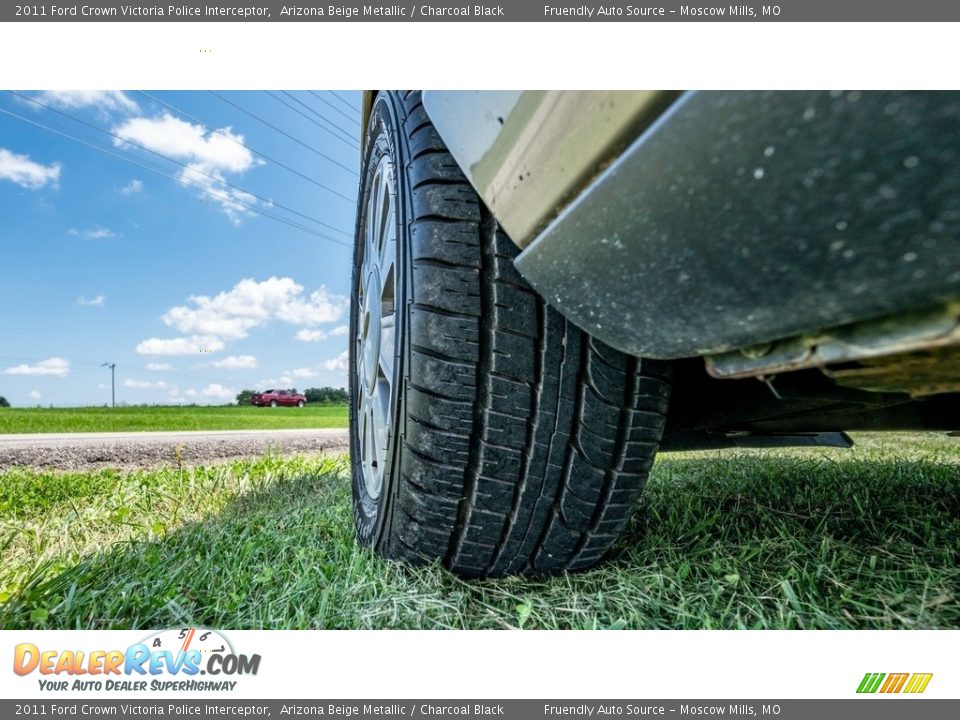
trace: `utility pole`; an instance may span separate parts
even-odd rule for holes
[[[115,363],[110,363],[106,362],[101,365],[101,367],[109,367],[111,371],[111,393],[112,407],[115,408]]]

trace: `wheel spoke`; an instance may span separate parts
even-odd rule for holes
[[[387,277],[387,271],[392,267],[395,255],[396,227],[396,199],[388,184],[384,191],[380,212],[381,216],[377,249],[378,255],[378,261],[383,277]],[[387,177],[392,179],[392,173],[387,173]]]
[[[361,450],[361,462],[366,475],[366,463],[369,457],[365,451],[367,447],[367,421],[368,415],[365,401],[361,400],[360,408],[358,409],[357,420],[359,425],[358,432],[359,443]]]
[[[390,303],[389,308],[384,308],[384,314],[389,314],[392,310],[394,283],[395,259],[395,253],[391,253],[380,266],[381,280],[382,284],[381,291],[381,303]],[[390,240],[387,245],[388,250],[395,249],[395,242]]]
[[[386,418],[381,415],[380,408],[380,403],[376,394],[368,399],[368,443],[367,447],[368,457],[368,478],[367,487],[369,494],[373,497],[378,497],[382,486],[385,466],[386,448]]]
[[[388,448],[388,442],[389,430],[391,426],[391,388],[389,383],[385,382],[378,383],[377,400],[377,414],[381,421],[377,424],[378,438],[378,443],[381,452],[380,459],[381,465],[385,467]]]
[[[384,318],[392,316],[395,312],[395,265],[394,258],[390,257],[386,267],[381,267],[380,271],[381,284],[379,301],[380,303],[380,317]],[[395,245],[395,243],[388,243],[388,246]]]
[[[367,206],[365,214],[364,241],[361,284],[364,282],[370,271],[375,260],[375,256],[371,251],[374,245],[376,214],[376,197],[378,190],[377,175],[374,179],[374,183],[367,201]]]
[[[358,333],[355,342],[356,350],[355,348],[356,366],[355,373],[358,379],[362,380],[364,376],[364,370],[363,366],[364,362],[363,344],[362,337],[362,329],[358,329]],[[360,393],[357,393],[359,398]],[[360,312],[362,313],[362,308]]]
[[[383,230],[383,239],[379,261],[382,287],[380,295],[381,311],[380,364],[387,381],[392,383],[395,351],[395,322],[396,318],[395,285],[396,235],[395,195],[389,191],[385,199],[385,220]]]
[[[379,216],[378,221],[376,244],[377,257],[381,268],[386,268],[386,252],[387,240],[393,235],[394,215],[394,197],[386,181],[390,179],[392,175],[388,170],[384,172],[384,188],[379,199],[380,204],[377,210]]]
[[[379,356],[381,372],[388,383],[392,386],[393,378],[395,343],[395,314],[381,318],[380,358]]]
[[[374,457],[377,464],[377,469],[382,471],[384,463],[386,451],[385,442],[386,431],[385,426],[386,419],[381,412],[381,405],[379,397],[379,393],[376,393],[371,403],[371,436],[374,453]]]
[[[382,230],[382,217],[381,212],[382,198],[384,191],[384,176],[381,168],[376,174],[374,180],[374,187],[371,196],[368,211],[368,219],[370,229],[366,251],[371,256],[371,262],[376,262],[379,258],[379,241]]]

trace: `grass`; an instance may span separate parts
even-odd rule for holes
[[[414,569],[382,560],[354,543],[346,458],[263,458],[210,468],[68,474],[13,471],[0,475],[0,628],[140,628],[187,624],[229,628],[960,628],[960,441],[930,434],[859,436],[855,450],[730,451],[663,455],[657,462],[641,507],[613,558],[595,570],[547,580],[512,579],[463,583],[436,566]]]
[[[331,428],[347,428],[347,407],[309,405],[304,408],[261,408],[253,406],[146,406],[111,408],[103,407],[59,408],[0,408],[0,434],[13,433],[40,433],[208,430]]]

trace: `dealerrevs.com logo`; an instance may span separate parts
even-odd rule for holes
[[[864,675],[856,691],[859,694],[896,694],[900,693],[911,694],[919,694],[924,692],[933,677],[933,673],[868,673]]]
[[[162,631],[122,650],[45,649],[31,643],[20,643],[14,649],[13,671],[21,677],[36,674],[40,689],[47,691],[101,691],[136,692],[164,690],[181,691],[233,691],[238,681],[233,678],[258,674],[261,658],[259,654],[246,655],[235,652],[231,644],[223,635],[211,630],[189,627]]]

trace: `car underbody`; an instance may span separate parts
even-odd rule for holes
[[[837,432],[860,429],[960,430],[960,192],[960,97],[955,93],[870,92],[504,93],[437,92],[424,94],[433,121],[475,186],[522,250],[516,262],[521,274],[555,307],[592,335],[635,356],[673,359],[677,376],[662,449],[741,445],[844,444]]]

